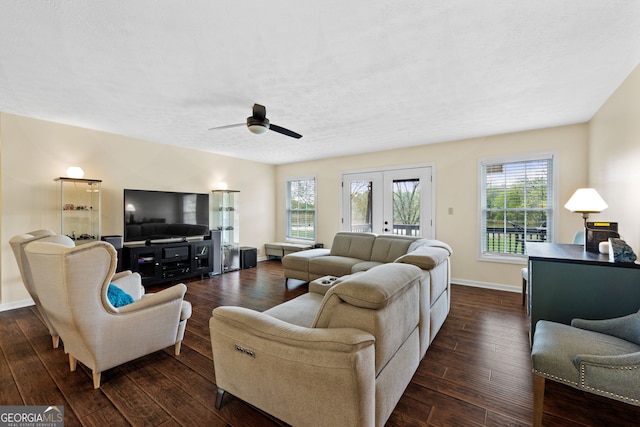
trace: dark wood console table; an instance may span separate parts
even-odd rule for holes
[[[543,319],[568,324],[573,318],[602,319],[617,317],[637,312],[640,308],[640,265],[636,263],[609,263],[608,256],[597,253],[585,252],[582,245],[546,243],[526,243],[528,256],[529,282],[529,308],[531,324],[530,336],[533,337],[537,321]]]

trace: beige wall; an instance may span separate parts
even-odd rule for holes
[[[589,181],[591,186],[597,189],[608,204],[609,208],[593,218],[605,221],[618,221],[621,237],[629,243],[638,255],[640,248],[640,77],[640,66],[638,66],[606,102],[590,122],[590,145],[589,162],[590,166]]]
[[[43,227],[60,231],[56,199],[56,184],[53,179],[64,174],[69,165],[79,165],[85,170],[85,178],[102,179],[102,231],[104,235],[123,233],[123,188],[158,190],[209,192],[221,181],[227,182],[230,189],[241,190],[240,203],[241,214],[240,245],[257,247],[260,255],[264,256],[264,243],[274,240],[275,207],[274,166],[124,137],[105,133],[2,113],[0,119],[1,163],[1,266],[0,307],[24,301],[28,295],[21,281],[8,241],[14,235]]]
[[[1,265],[0,306],[22,301],[27,297],[7,242],[13,234],[44,227],[58,229],[53,178],[64,174],[69,165],[76,164],[85,168],[87,178],[103,179],[103,234],[122,234],[122,188],[135,188],[183,191],[210,191],[220,181],[226,181],[231,188],[241,190],[241,244],[258,247],[262,256],[265,242],[284,239],[285,180],[290,177],[315,175],[318,179],[318,241],[330,245],[333,235],[340,230],[340,176],[344,172],[422,164],[434,164],[436,212],[435,217],[435,237],[451,244],[454,249],[452,275],[458,282],[516,289],[520,287],[519,265],[478,261],[478,159],[485,157],[525,153],[554,151],[559,155],[558,203],[561,207],[577,187],[589,185],[597,188],[611,207],[592,219],[619,221],[622,235],[636,250],[640,249],[640,222],[636,219],[640,204],[636,189],[640,179],[640,67],[634,71],[588,124],[560,127],[353,156],[285,165],[278,167],[162,145],[94,131],[0,113],[0,175]],[[575,230],[581,228],[581,217],[559,208],[557,241],[569,242]],[[454,215],[448,215],[448,208],[453,208]]]
[[[424,163],[434,165],[435,195],[435,237],[450,244],[454,250],[452,261],[452,275],[456,282],[515,290],[521,287],[520,265],[478,261],[479,238],[478,199],[478,162],[480,158],[536,152],[557,152],[559,177],[558,202],[562,207],[575,189],[586,184],[588,178],[587,163],[588,125],[577,125],[443,143],[355,156],[278,166],[276,175],[277,191],[276,227],[278,239],[284,239],[285,233],[285,183],[287,178],[314,174],[318,181],[318,241],[330,246],[334,234],[340,230],[340,181],[342,172],[357,170],[383,168]],[[582,226],[582,218],[561,208],[559,214],[557,240],[564,242],[571,242],[574,232]],[[453,208],[453,215],[448,214],[448,208]]]

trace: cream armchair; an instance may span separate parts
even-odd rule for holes
[[[78,360],[92,370],[94,387],[100,388],[101,372],[126,362],[170,346],[175,346],[175,355],[179,354],[187,320],[191,314],[191,304],[182,300],[187,289],[183,283],[157,293],[148,295],[128,305],[119,308],[113,307],[107,298],[107,290],[116,266],[116,250],[107,242],[95,242],[75,247],[69,247],[58,243],[35,241],[26,246],[25,251],[31,272],[32,283],[41,305],[41,309],[64,342],[64,351],[68,353],[71,371],[75,371]]]
[[[209,325],[218,393],[215,406],[221,408],[224,394],[228,392],[289,424],[297,426],[383,426],[409,383],[420,361],[418,325],[419,321],[419,291],[421,271],[418,267],[406,264],[385,264],[344,279],[324,293],[310,292],[262,313],[239,307],[219,307],[213,310]],[[309,322],[309,312],[316,318]]]
[[[58,348],[59,344],[59,335],[41,308],[41,304],[38,296],[32,283],[31,272],[27,258],[24,249],[30,243],[36,241],[40,241],[57,243],[69,247],[76,246],[72,239],[64,235],[58,235],[53,231],[46,229],[42,229],[18,235],[11,238],[9,242],[12,248],[24,285],[42,316],[45,324],[49,330],[54,348]],[[143,297],[145,290],[141,283],[141,278],[139,274],[128,271],[115,273],[111,280],[115,285],[137,300]]]

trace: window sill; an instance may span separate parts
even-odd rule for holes
[[[527,265],[528,255],[506,255],[480,254],[477,261],[486,262],[503,263],[512,264]]]

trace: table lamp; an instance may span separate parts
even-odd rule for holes
[[[583,218],[585,233],[585,249],[586,251],[587,221],[590,213],[600,213],[608,207],[607,203],[602,198],[596,190],[592,188],[581,188],[576,191],[564,206],[567,209],[575,213],[581,213]]]

